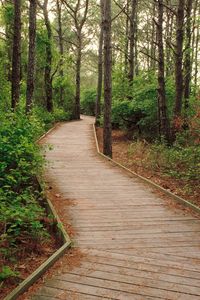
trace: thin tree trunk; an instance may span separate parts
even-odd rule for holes
[[[80,77],[81,67],[82,49],[82,41],[81,32],[78,32],[78,40],[77,51],[76,68],[76,88],[75,101],[74,114],[74,118],[77,120],[81,119],[80,118],[80,85],[81,81]]]
[[[48,10],[47,6],[48,4],[48,0],[46,0],[44,1],[43,10],[44,16],[46,29],[47,31],[47,35],[48,39],[46,43],[46,58],[45,73],[44,77],[45,81],[46,103],[46,107],[49,112],[52,112],[53,110],[53,98],[52,79],[51,75],[52,63],[52,48],[51,44],[52,40],[52,33],[51,26],[48,14]]]
[[[159,58],[158,69],[158,86],[159,84],[158,92],[158,96],[160,123],[160,129],[161,135],[165,138],[168,143],[170,142],[170,129],[169,120],[167,114],[166,96],[165,83],[165,75],[164,56],[163,35],[163,11],[164,9],[163,4],[163,0],[159,0],[158,3],[158,20],[157,27],[158,47]]]
[[[112,130],[111,117],[112,95],[112,61],[111,38],[111,0],[104,0],[104,8],[103,25],[104,47],[104,119],[103,142],[103,153],[108,156],[112,158]]]
[[[12,98],[11,105],[12,109],[16,109],[16,107],[19,101],[20,95],[20,78],[21,58],[21,0],[16,0],[14,3],[14,30],[13,43],[12,64],[12,92],[11,90]]]
[[[135,52],[134,54],[135,46],[135,23],[136,12],[137,0],[131,0],[131,9],[130,26],[130,46],[129,63],[129,71],[128,78],[130,82],[132,82],[134,77],[135,71]]]
[[[35,52],[36,46],[36,16],[37,4],[37,0],[30,0],[29,15],[29,49],[28,60],[27,77],[27,81],[26,100],[26,113],[30,112],[32,106],[34,89],[35,77],[35,66],[36,50]]]
[[[135,53],[135,75],[138,76],[139,74],[139,68],[138,53],[138,14],[136,10],[136,15],[135,19],[136,17],[135,26],[135,51],[134,49]]]
[[[183,88],[183,69],[182,71],[183,65],[183,50],[184,30],[184,16],[185,0],[179,0],[176,18],[176,47],[175,52],[176,50],[175,57],[175,74],[176,94],[175,100],[174,117],[174,123],[181,115],[182,108]]]
[[[14,19],[12,20],[6,20],[5,29],[6,43],[7,61],[5,65],[5,71],[7,75],[8,81],[12,82],[12,60],[13,36],[13,27]],[[3,9],[7,10],[7,6],[11,5],[10,4],[14,5],[13,2],[13,0],[6,0],[4,6],[6,7]]]
[[[154,44],[156,37],[156,32],[155,23],[153,19],[152,21],[152,27],[151,44],[151,54],[150,52],[151,57],[150,64],[150,68],[151,70],[155,70],[156,64],[155,58],[154,60],[153,57],[154,59],[156,55],[156,51],[155,42]],[[157,15],[156,14],[156,8],[155,3],[151,4],[153,5],[153,16]]]
[[[185,75],[184,94],[184,103],[185,113],[187,116],[187,111],[189,107],[190,88],[191,80],[192,65],[191,56],[191,50],[192,30],[191,31],[192,24],[191,14],[192,10],[192,4],[193,0],[187,0],[186,7],[186,15],[187,19],[186,28],[186,42],[185,61],[184,63],[185,67]]]
[[[59,72],[61,79],[61,86],[59,91],[60,95],[59,96],[60,100],[60,104],[63,105],[63,98],[64,90],[62,84],[64,75],[63,66],[63,59],[64,51],[63,38],[62,21],[62,12],[60,0],[57,0],[57,7],[58,25],[58,35],[59,43],[60,61],[60,68]]]
[[[130,23],[129,16],[129,0],[127,0],[127,1],[126,5],[127,3],[126,14],[127,12],[126,19],[126,24],[125,41],[125,47],[124,51],[125,55],[124,59],[125,71],[125,75],[126,77],[128,73],[128,69],[129,53],[129,21]]]
[[[197,26],[196,40],[195,47],[195,74],[194,79],[195,77],[194,81],[196,89],[197,87],[198,76],[199,70],[199,64],[198,60],[199,50],[200,32],[200,26]],[[198,15],[200,15],[200,7],[199,5]]]
[[[172,73],[171,53],[171,49],[169,45],[171,45],[172,41],[173,26],[173,22],[174,16],[168,9],[167,11],[166,29],[166,38],[165,36],[166,43],[165,48],[166,46],[166,76],[168,77],[173,74]],[[168,0],[167,3],[168,6],[170,6],[170,1]]]
[[[80,74],[81,70],[82,52],[83,40],[82,42],[83,37],[82,30],[87,18],[89,4],[89,0],[82,1],[78,0],[74,4],[74,5],[68,3],[68,1],[64,1],[67,7],[70,12],[70,14],[73,18],[76,31],[75,32],[77,41],[76,42],[76,52],[77,50],[76,56],[77,54],[76,61],[76,90],[75,94],[74,113],[74,118],[77,120],[81,119],[80,118],[80,90],[81,78]]]
[[[198,4],[199,0],[195,0],[193,10],[193,14],[192,29],[192,62],[194,62],[195,50],[195,32],[197,31],[195,31],[197,19],[198,8]]]
[[[95,122],[96,126],[99,126],[99,120],[101,113],[101,98],[102,92],[103,74],[103,20],[101,20],[100,29],[99,45],[98,56],[98,81],[97,90],[96,107]],[[101,3],[101,17],[103,14],[103,0],[101,0],[100,5]]]

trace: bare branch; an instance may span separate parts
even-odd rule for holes
[[[141,50],[139,52],[150,58],[159,63],[159,60],[155,57],[154,57],[147,53]]]
[[[114,1],[114,2],[116,5],[117,6],[120,8],[121,12],[119,13],[123,12],[129,19],[130,21],[131,19],[131,17],[130,16],[124,8],[115,0]],[[127,8],[127,5],[126,6]]]
[[[116,18],[117,20],[118,16],[120,16],[122,12],[125,12],[127,5],[125,5],[116,16],[112,18],[111,22],[113,22]]]

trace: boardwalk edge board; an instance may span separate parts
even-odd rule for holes
[[[55,123],[53,127],[52,127],[40,137],[37,141],[38,144],[42,139],[43,139],[54,130],[56,129],[56,128],[60,123],[61,122],[56,122],[58,123]]]
[[[52,214],[57,223],[57,227],[58,233],[61,237],[63,242],[63,245],[53,254],[40,266],[30,275],[23,281],[10,293],[3,299],[6,300],[13,300],[17,299],[20,295],[27,291],[29,287],[31,287],[45,272],[50,269],[51,266],[60,258],[61,258],[70,247],[71,245],[71,241],[69,236],[65,230],[61,221],[53,205],[46,195],[45,193],[45,197],[46,203],[45,203],[47,211]],[[42,140],[43,138],[57,127],[58,123],[53,127],[38,140],[38,142]],[[39,179],[38,181],[39,185],[40,185]]]
[[[132,171],[121,164],[117,162],[111,158],[105,155],[100,151],[99,144],[96,131],[96,127],[94,123],[93,125],[93,130],[95,139],[96,147],[98,154],[102,157],[116,165],[127,172],[133,176],[138,178],[142,180],[145,184],[146,183],[152,187],[153,187],[159,190],[165,194],[165,195],[169,196],[179,203],[185,206],[190,208],[194,211],[200,214],[200,209],[199,207],[184,199],[165,189],[159,185],[144,177]]]

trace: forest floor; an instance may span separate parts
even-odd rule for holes
[[[31,299],[32,295],[40,289],[43,285],[46,279],[50,280],[53,276],[63,274],[66,270],[70,270],[76,267],[80,266],[82,258],[86,255],[81,253],[80,249],[71,247],[73,248],[69,249],[64,255],[42,276],[41,276],[39,280],[29,288],[27,292],[20,296],[19,300],[26,300]],[[69,221],[68,207],[73,206],[72,201],[68,200],[66,204],[66,199],[64,199],[57,189],[55,185],[51,182],[49,178],[45,177],[46,187],[48,186],[47,195],[48,199],[50,200],[54,207],[66,231],[69,235],[71,240],[72,240],[76,232]],[[65,210],[62,208],[65,207]],[[66,217],[67,214],[67,219]]]
[[[113,159],[117,162],[121,164],[137,174],[142,176],[161,186],[166,189],[179,196],[187,200],[200,207],[200,186],[193,182],[192,181],[189,183],[192,188],[188,189],[185,188],[186,184],[184,180],[178,179],[171,176],[168,176],[160,170],[154,170],[144,166],[140,164],[143,158],[143,154],[142,152],[134,154],[134,152],[130,151],[131,144],[133,143],[127,136],[125,132],[121,130],[113,130],[112,134],[113,144]],[[102,152],[103,136],[103,128],[97,128],[97,135],[99,143],[100,149]]]
[[[17,275],[16,277],[10,277],[3,282],[0,286],[0,299],[4,299],[14,288],[18,286],[18,284],[27,278],[31,274],[44,262],[58,249],[58,242],[53,233],[49,238],[39,245],[34,245],[34,241],[26,241],[26,246],[23,244],[20,245],[17,250],[21,254],[16,257],[16,256],[9,257],[9,259],[0,259],[0,268],[5,265],[9,267],[14,270]]]
[[[9,277],[0,283],[0,300],[5,298],[18,284],[27,278],[31,274],[57,250],[62,243],[56,237],[55,230],[54,226],[50,225],[47,217],[44,221],[44,226],[47,230],[49,236],[41,238],[40,242],[36,241],[33,236],[33,239],[27,238],[26,234],[22,233],[19,237],[17,246],[15,252],[12,248],[12,254],[9,248],[4,247],[4,253],[0,252],[0,269],[5,268],[9,271],[4,270],[5,276],[9,275]],[[13,270],[14,274],[5,274],[11,272],[8,270]]]

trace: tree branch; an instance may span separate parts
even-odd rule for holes
[[[141,50],[139,52],[150,58],[159,63],[159,60],[155,57],[154,57],[147,53]]]

